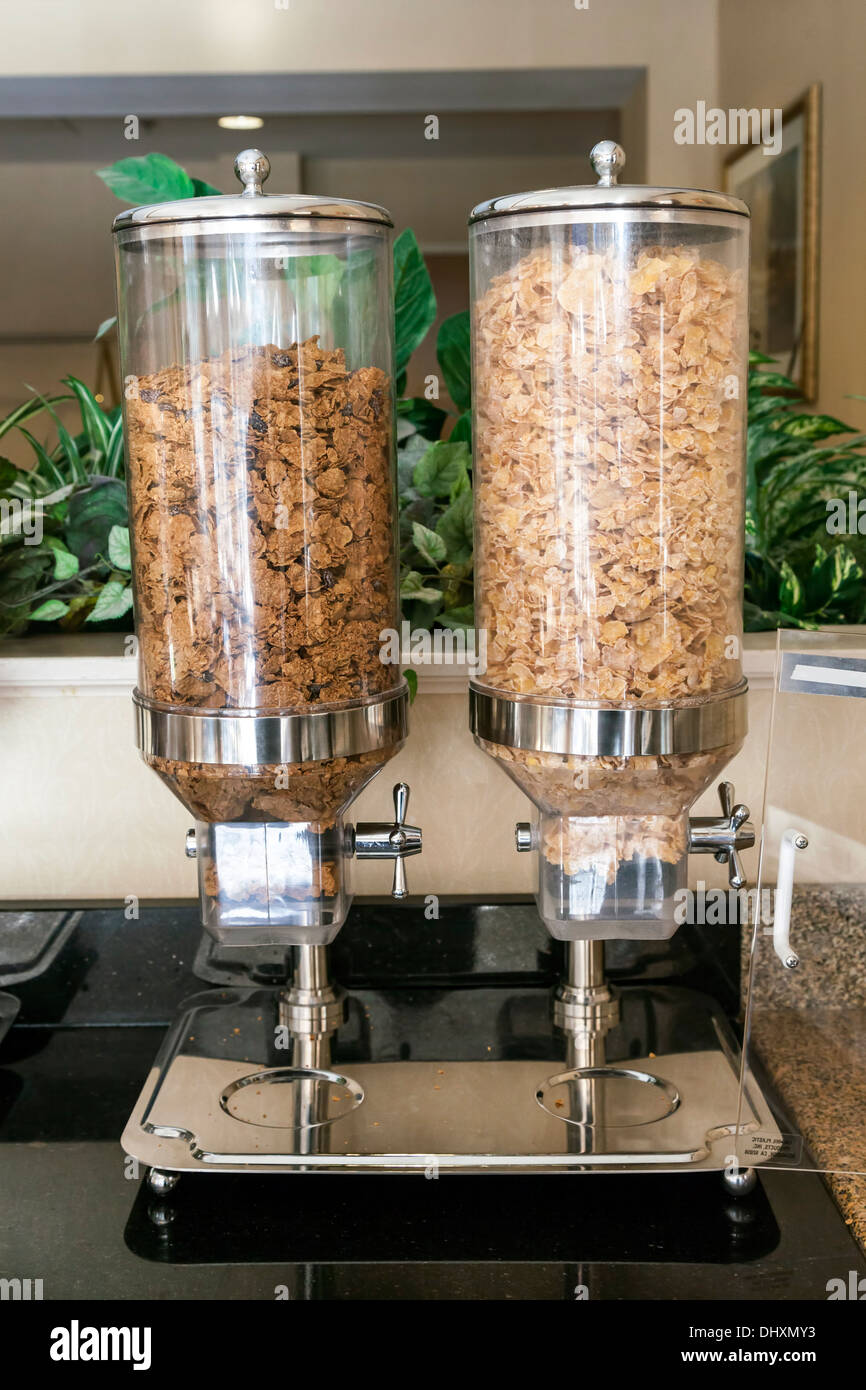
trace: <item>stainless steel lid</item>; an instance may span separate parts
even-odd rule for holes
[[[284,217],[366,222],[392,227],[393,222],[389,213],[378,205],[307,194],[269,196],[263,193],[262,185],[270,173],[270,161],[260,150],[250,149],[241,152],[234,161],[235,174],[244,186],[242,194],[185,199],[133,208],[120,213],[113,222],[113,232],[130,228],[175,223],[206,222],[229,218]]]
[[[577,212],[605,209],[686,209],[698,212],[723,212],[749,217],[748,206],[739,199],[717,192],[701,190],[618,184],[618,177],[626,162],[625,151],[613,141],[601,141],[591,150],[590,159],[598,178],[598,184],[546,189],[490,199],[476,206],[470,215],[469,225],[495,217],[573,210]]]

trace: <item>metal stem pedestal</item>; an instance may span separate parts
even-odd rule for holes
[[[470,989],[365,994],[356,1002],[329,979],[326,947],[299,947],[291,986],[285,989],[211,990],[191,998],[163,1046],[123,1136],[124,1149],[155,1172],[151,1182],[161,1193],[182,1172],[233,1171],[297,1173],[316,1171],[460,1172],[725,1171],[737,1116],[738,1056],[721,1014],[707,1013],[707,1001],[686,991],[633,987],[615,993],[604,979],[602,943],[577,941],[569,944],[567,971],[553,998],[546,1055],[538,1054],[544,995],[537,989],[509,989],[494,1003]],[[500,1038],[496,1047],[466,1044],[466,1055],[424,1058],[432,1007],[466,1017],[483,1005],[495,1021],[531,1017],[532,1025]],[[750,1085],[742,1122],[771,1141],[779,1132],[760,1090]],[[655,1038],[664,1031],[678,1039],[692,1033],[697,1045],[654,1055]],[[658,1021],[680,997],[689,1028]],[[697,1029],[690,1025],[702,1010],[705,1018]]]

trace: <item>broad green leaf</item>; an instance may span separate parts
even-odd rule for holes
[[[470,317],[468,309],[443,320],[437,338],[437,358],[451,398],[461,412],[469,409],[471,402],[471,372]]]
[[[106,621],[118,619],[128,612],[132,606],[133,596],[131,587],[118,580],[111,579],[104,584],[94,606],[85,621],[90,622]]]
[[[471,630],[474,626],[474,607],[471,603],[458,607],[453,607],[440,614],[438,620],[442,625],[453,630]]]
[[[412,534],[413,524],[417,522],[429,529],[434,529],[438,514],[434,499],[414,497],[402,506],[399,518],[399,532],[402,563],[410,568],[419,562]]]
[[[78,574],[79,568],[78,558],[70,551],[59,537],[51,536],[45,536],[43,543],[53,551],[54,559],[53,578],[59,581],[64,581],[72,578]]]
[[[46,578],[52,561],[51,553],[43,549],[18,545],[9,552],[0,551],[0,631],[10,634],[23,631],[27,624],[31,600]]]
[[[466,562],[471,557],[473,549],[473,502],[472,493],[467,491],[462,493],[450,504],[437,523],[436,530],[446,543],[449,562],[454,563]]]
[[[148,204],[196,197],[195,182],[184,169],[168,156],[155,152],[142,156],[136,156],[123,159],[108,167],[97,171],[97,175],[118,198],[132,204]]]
[[[468,604],[472,598],[472,559],[471,554],[466,562],[443,565],[439,572],[439,579],[444,584],[443,593],[444,606],[447,611],[452,612]]]
[[[414,486],[422,496],[450,497],[452,488],[462,474],[466,472],[470,457],[467,445],[462,442],[455,443],[438,441],[429,446],[415,468],[413,478]]]
[[[441,601],[442,595],[439,590],[425,585],[423,576],[418,571],[410,571],[401,582],[401,599],[418,600],[425,603]]]
[[[397,374],[403,374],[410,357],[426,336],[435,321],[436,313],[436,299],[428,271],[413,231],[406,229],[395,240],[393,253],[394,273],[395,359]],[[398,379],[398,395],[403,392]]]
[[[438,615],[442,605],[442,595],[438,594],[435,600],[429,600],[416,602],[410,599],[404,600],[403,615],[410,625],[410,629],[413,633],[418,630],[431,631],[438,620]]]
[[[47,577],[49,567],[53,565],[53,557],[49,551],[40,546],[24,546],[21,542],[0,551],[0,607],[17,607],[29,600]]]
[[[449,500],[452,502],[464,492],[471,492],[471,483],[468,468],[464,467],[460,472],[451,487],[449,496]]]
[[[752,379],[763,387],[791,392],[800,395],[800,388],[787,376],[779,372],[760,372],[755,374]]]
[[[413,541],[416,548],[423,558],[434,567],[445,560],[447,552],[445,541],[434,531],[415,521],[412,526]]]
[[[128,526],[113,525],[109,531],[107,548],[110,561],[116,569],[130,571],[131,567],[130,534]]]
[[[785,435],[770,422],[760,420],[755,424],[749,424],[747,434],[749,451],[756,468],[774,456],[790,455],[802,449],[800,441]]]
[[[218,196],[222,196],[222,190],[218,189],[205,181],[193,177],[192,181],[195,197]]]
[[[55,555],[54,578],[61,582],[71,579],[78,573],[79,565],[77,557],[64,549],[56,551]]]
[[[748,419],[750,423],[755,423],[764,417],[776,415],[779,410],[779,398],[759,392],[750,397],[748,403]]]
[[[781,579],[780,592],[780,604],[784,612],[794,615],[799,613],[802,609],[804,596],[802,583],[787,560],[783,561],[780,567]]]
[[[91,592],[75,596],[69,598],[69,617],[86,614],[94,605],[98,597],[98,592]]]
[[[82,566],[92,563],[100,556],[107,556],[109,534],[114,526],[128,526],[126,488],[119,480],[105,479],[75,493],[70,499],[66,530],[66,539],[70,549],[78,556]]]
[[[46,622],[53,621],[63,617],[69,610],[69,605],[65,602],[58,599],[48,599],[28,614],[31,621]]]
[[[417,672],[410,667],[405,669],[403,673],[409,690],[409,699],[410,705],[414,703],[417,695],[418,685],[418,679]]]
[[[398,425],[401,419],[409,422],[419,434],[430,440],[439,440],[445,421],[448,417],[446,412],[432,402],[419,397],[401,399],[397,401]]]
[[[322,253],[306,256],[288,258],[287,270],[291,279],[316,278],[330,276],[341,281],[347,269],[346,262],[332,253]]]
[[[851,551],[844,545],[836,546],[827,554],[820,545],[816,545],[813,566],[805,581],[805,609],[808,614],[820,615],[854,597],[859,589],[864,575]]]
[[[448,443],[466,442],[471,451],[471,411],[466,409],[458,418],[448,437]]]
[[[401,444],[397,451],[398,493],[401,505],[417,496],[414,481],[415,469],[430,447],[429,441],[422,434],[414,434]]]
[[[821,439],[840,433],[854,433],[853,427],[847,425],[831,416],[823,414],[793,414],[782,424],[781,429],[784,434],[807,440]]]
[[[792,615],[778,610],[767,610],[759,607],[749,601],[745,601],[743,609],[744,613],[744,630],[748,632],[774,630],[780,627],[794,627],[800,629],[813,630],[819,626],[817,623],[799,619]]]

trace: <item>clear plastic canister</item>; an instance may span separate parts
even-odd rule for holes
[[[470,224],[473,366],[476,624],[487,637],[486,673],[473,684],[478,702],[486,699],[491,732],[475,736],[539,807],[540,905],[547,924],[582,920],[584,935],[672,934],[671,892],[683,879],[688,842],[687,810],[738,748],[731,717],[699,709],[741,697],[749,220],[746,206],[719,194],[617,185],[623,152],[609,142],[597,148],[599,184],[498,198],[474,210]],[[657,726],[609,720],[610,711],[661,711]],[[694,720],[687,740],[667,743],[669,711],[689,711],[679,728]],[[577,726],[575,710],[585,717],[573,746],[558,734]]]
[[[381,661],[382,631],[399,626],[394,437],[391,222],[382,208],[310,197],[269,197],[249,185],[241,196],[197,199],[124,213],[115,223],[120,338],[139,667],[138,702],[151,712],[251,716],[332,711],[379,701],[402,685],[399,667]],[[230,765],[145,755],[198,817],[210,820],[310,820],[340,810],[384,760],[378,748],[363,755],[291,765],[278,783],[269,764]]]
[[[394,400],[392,222],[378,206],[303,195],[267,196],[261,188],[270,166],[259,151],[245,151],[235,163],[244,192],[133,209],[114,221],[134,596],[139,647],[138,728],[141,753],[197,819],[187,850],[197,856],[204,923],[218,939],[253,943],[323,943],[336,935],[349,907],[351,835],[341,816],[359,791],[399,749],[406,735],[406,687],[385,636],[399,627]]]
[[[476,531],[476,621],[488,634],[486,685],[506,692],[627,705],[669,704],[730,691],[741,680],[744,460],[748,220],[736,214],[689,208],[595,208],[488,217],[471,228]]]

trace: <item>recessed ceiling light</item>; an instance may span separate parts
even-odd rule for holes
[[[262,117],[243,115],[227,115],[218,118],[218,125],[223,128],[234,130],[253,130],[261,128],[264,123]]]

